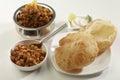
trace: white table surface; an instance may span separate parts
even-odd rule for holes
[[[9,51],[10,47],[20,40],[24,39],[20,37],[15,30],[15,27],[13,21],[13,14],[16,9],[22,5],[28,3],[32,1],[33,0],[1,0],[0,5],[0,80],[120,80],[120,47],[119,49],[120,43],[120,20],[120,0],[38,0],[38,2],[44,3],[48,4],[54,8],[56,12],[56,17],[55,21],[56,23],[56,27],[61,25],[61,21],[62,22],[66,21],[67,17],[68,17],[69,13],[73,12],[74,13],[81,16],[91,15],[94,19],[99,18],[107,20],[109,20],[117,27],[118,33],[116,39],[111,47],[111,54],[112,52],[111,61],[109,67],[102,72],[101,74],[97,75],[81,77],[82,76],[77,77],[64,75],[57,72],[53,70],[52,71],[48,70],[48,66],[46,64],[48,63],[45,63],[42,68],[32,72],[22,72],[17,69],[10,63],[9,58]],[[48,41],[47,43],[51,42],[52,41]]]

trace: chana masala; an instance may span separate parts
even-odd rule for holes
[[[27,67],[35,65],[41,62],[42,60],[43,62],[44,57],[45,59],[46,53],[43,49],[38,47],[39,46],[33,45],[18,45],[14,48],[15,49],[11,51],[11,60],[16,64],[20,66]]]
[[[50,22],[53,17],[53,13],[49,10],[49,8],[38,5],[37,2],[32,2],[34,3],[27,4],[21,9],[17,16],[17,21],[19,25],[29,28],[37,28],[45,25]]]

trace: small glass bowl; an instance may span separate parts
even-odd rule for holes
[[[17,18],[16,18],[18,14],[23,7],[25,7],[25,5],[22,6],[16,10],[14,14],[13,19],[15,23],[16,31],[17,29],[18,34],[25,38],[30,39],[39,39],[44,36],[51,32],[54,28],[55,27],[55,23],[54,20],[56,16],[56,13],[54,9],[48,5],[43,3],[37,3],[37,5],[41,5],[40,6],[48,8],[53,14],[53,16],[50,22],[47,24],[43,26],[36,28],[28,28],[24,26],[22,26],[17,22]]]

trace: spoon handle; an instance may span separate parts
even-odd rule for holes
[[[53,36],[62,30],[66,27],[67,27],[67,24],[66,23],[64,24],[60,27],[57,29],[52,33],[40,40],[40,42],[45,42],[46,41]]]

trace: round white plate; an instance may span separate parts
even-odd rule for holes
[[[97,73],[102,71],[107,68],[110,62],[111,54],[111,53],[110,49],[108,49],[102,54],[96,58],[94,62],[87,66],[83,68],[83,70],[79,73],[69,73],[62,70],[57,66],[54,56],[54,52],[55,48],[59,46],[59,40],[63,37],[67,35],[67,34],[71,32],[67,32],[65,33],[57,34],[53,39],[50,50],[51,50],[50,57],[51,57],[51,61],[53,65],[53,67],[54,67],[56,71],[66,74],[71,75],[79,75],[77,76],[81,75],[79,76],[84,75],[89,75]]]

